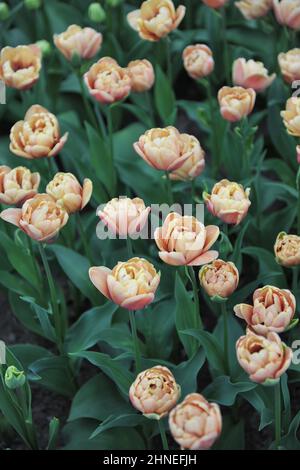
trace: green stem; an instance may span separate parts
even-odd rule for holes
[[[132,241],[128,233],[127,235],[126,242],[128,255],[130,260],[132,257],[133,259],[134,254],[133,249]]]
[[[135,315],[135,311],[130,310],[129,313],[130,322],[132,335],[134,345],[135,357],[135,365],[136,373],[139,373],[141,370],[141,355],[139,347],[137,331],[136,324]]]
[[[150,90],[145,92],[146,98],[146,110],[149,114],[153,127],[155,127],[155,123],[154,108],[152,102],[152,98]]]
[[[158,425],[161,438],[162,442],[163,450],[169,450],[169,448],[167,439],[165,430],[161,419],[158,420]]]
[[[168,171],[165,172],[166,182],[167,187],[168,201],[169,205],[173,205],[174,204],[174,200],[172,190],[172,186],[170,178],[169,173]]]
[[[213,173],[215,176],[219,172],[220,160],[219,141],[217,127],[216,129],[215,114],[213,100],[212,86],[209,79],[204,79],[199,83],[203,83],[206,89],[207,96],[209,107],[210,118],[212,143],[212,161]]]
[[[223,318],[223,345],[224,357],[226,373],[230,375],[229,359],[228,338],[228,315],[226,302],[222,302],[221,305],[222,314]]]
[[[170,40],[168,36],[164,39],[165,45],[165,49],[167,68],[167,76],[171,84],[172,84],[173,80],[172,69],[172,61],[170,44]]]
[[[91,265],[92,263],[92,255],[90,247],[87,241],[86,235],[81,219],[79,212],[78,211],[76,215],[77,217],[78,228],[80,239],[81,240],[84,250],[85,254]]]
[[[94,114],[91,106],[86,95],[86,91],[81,75],[79,70],[77,70],[76,73],[80,86],[84,107],[89,120],[93,127],[97,130],[98,126],[97,120]]]
[[[298,290],[298,266],[296,266],[292,268],[292,291],[295,296]]]
[[[112,107],[110,104],[107,108],[107,123],[108,133],[109,149],[111,161],[111,164],[114,177],[114,189],[116,185],[116,176],[114,166],[114,143],[113,124],[112,111]]]
[[[231,82],[231,68],[229,60],[229,51],[226,33],[227,32],[226,15],[226,11],[224,6],[221,10],[222,20],[222,30],[223,42],[224,58],[225,74],[227,85],[230,86]]]
[[[277,450],[279,449],[281,438],[281,417],[282,419],[281,412],[281,386],[280,379],[279,381],[274,387],[274,394],[275,414],[275,445]]]
[[[198,292],[198,287],[196,278],[194,270],[192,266],[188,266],[188,276],[192,284],[195,307],[196,317],[194,317],[198,320],[199,318],[200,328],[203,329],[203,324],[202,319],[200,313],[200,308]],[[195,327],[198,328],[198,321]]]

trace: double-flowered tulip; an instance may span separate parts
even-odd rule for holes
[[[86,74],[84,76],[84,80],[89,92],[93,98],[103,104],[110,104],[125,99],[130,94],[131,88],[131,79],[128,73],[127,69],[120,67],[116,60],[110,57],[102,57],[97,63],[93,64]]]
[[[285,53],[283,52],[278,55],[278,62],[284,79],[287,83],[291,84],[295,81],[300,79],[300,48],[294,48]]]
[[[280,232],[277,237],[274,248],[275,256],[278,263],[286,267],[291,267],[300,265],[300,236],[291,234],[288,234],[284,232]]]
[[[272,385],[279,381],[280,377],[289,368],[293,355],[292,350],[283,343],[277,333],[273,332],[269,332],[266,337],[261,335],[257,335],[248,329],[246,335],[239,338],[236,344],[237,358],[241,366],[249,376],[252,381],[265,385]]]
[[[56,201],[59,206],[63,208],[69,213],[77,212],[83,209],[88,203],[92,194],[93,186],[90,179],[84,179],[82,187],[77,179],[73,174],[60,172],[56,174],[53,180],[47,185],[46,192]]]
[[[211,49],[207,45],[203,44],[196,44],[194,45],[190,45],[185,48],[183,52],[183,60],[185,69],[192,79],[198,80],[211,74],[214,68],[214,62],[213,55]]]
[[[223,7],[228,1],[229,0],[202,0],[204,4],[205,4],[210,7],[216,9]]]
[[[182,5],[181,5],[176,9],[172,1],[170,0],[147,0],[142,3],[141,8],[128,13],[127,18],[130,26],[138,32],[141,38],[150,41],[157,41],[166,36],[173,30],[177,28],[185,15],[186,8]]]
[[[0,57],[0,79],[4,82],[6,86],[22,90],[26,90],[32,87],[37,82],[41,68],[41,51],[39,47],[35,45],[21,45],[16,47],[6,47],[1,50]]]
[[[253,295],[253,305],[243,304],[239,304],[234,307],[234,311],[237,316],[245,320],[249,327],[258,334],[262,335],[266,335],[270,332],[280,333],[286,330],[289,326],[294,316],[296,307],[296,301],[294,295],[288,290],[282,289],[272,286],[266,286],[256,290]]]
[[[239,273],[234,263],[230,262],[226,262],[222,260],[218,259],[209,264],[202,267],[199,273],[199,279],[201,285],[209,296],[209,297],[214,298],[220,297],[226,299],[237,289],[239,281]]]
[[[196,137],[185,134],[181,134],[180,138],[182,143],[186,146],[187,151],[193,150],[187,160],[177,169],[173,171],[169,174],[170,179],[172,180],[189,181],[193,180],[197,177],[204,171],[205,165],[205,153]]]
[[[128,310],[140,310],[150,304],[154,299],[155,293],[160,281],[160,275],[151,263],[144,259],[135,257],[125,262],[120,262],[111,270],[106,267],[92,267],[89,271],[89,275],[92,282],[99,291],[106,297],[118,305]]]
[[[222,430],[222,418],[219,406],[215,403],[209,403],[201,394],[193,393],[186,396],[184,400],[171,411],[169,418],[169,425],[171,433],[176,442],[180,445],[182,450],[205,450],[211,448],[214,443],[220,435]]]
[[[252,19],[256,19],[264,16],[271,10],[272,6],[272,0],[240,0],[242,1],[235,2],[235,5],[240,11],[245,18],[249,20]]]
[[[276,74],[269,75],[268,71],[262,62],[256,61],[251,59],[247,61],[245,58],[239,58],[234,61],[233,68],[233,84],[246,88],[251,88],[257,92],[261,92],[271,85],[275,78],[276,78]]]
[[[26,200],[31,198],[37,194],[40,182],[40,173],[33,173],[28,169],[24,167],[17,167],[13,169],[7,166],[0,166],[0,203],[7,205],[22,205]]]
[[[32,105],[26,113],[24,120],[17,122],[12,128],[10,134],[10,148],[11,152],[18,156],[31,159],[46,157],[51,157],[57,155],[66,143],[68,136],[68,132],[61,137],[59,125],[57,118],[45,108],[39,105]]]
[[[283,119],[283,121],[288,133],[296,137],[300,137],[300,97],[292,97],[287,100],[286,105],[286,109],[280,112]]]
[[[292,29],[299,30],[300,28],[300,0],[273,0],[273,6],[275,15],[278,22],[283,25],[287,26]]]
[[[154,234],[155,241],[159,249],[159,257],[167,264],[175,266],[199,266],[210,262],[218,257],[218,252],[210,249],[217,239],[219,235],[219,228],[213,225],[205,226],[194,217],[190,216],[182,216],[177,213],[169,213],[162,226],[156,229]]]
[[[36,196],[26,201],[20,209],[14,208],[7,209],[1,212],[0,217],[4,220],[15,225],[27,234],[28,236],[37,241],[45,243],[49,243],[53,241],[58,234],[59,230],[65,226],[68,220],[68,213],[56,203],[52,197],[46,194],[37,194]]]
[[[166,367],[158,365],[144,371],[139,374],[131,386],[129,392],[130,401],[135,408],[141,412],[142,412],[145,417],[158,420],[166,416],[169,412],[176,404],[180,396],[180,387],[176,382],[174,377],[170,370]]]
[[[100,49],[102,42],[102,34],[89,27],[82,28],[82,27],[73,24],[68,27],[67,30],[59,34],[54,34],[54,42],[56,46],[60,51],[66,58],[67,60],[71,61],[74,56],[77,56],[83,59],[89,59],[93,57],[97,54]]]
[[[103,209],[100,209],[97,214],[105,225],[107,226],[112,233],[121,236],[132,235],[141,231],[144,227],[147,221],[148,216],[150,212],[150,207],[146,207],[144,202],[142,199],[138,198],[131,199],[127,197],[121,197],[119,198],[115,198],[108,202]]]
[[[249,115],[252,111],[254,107],[256,99],[256,95],[255,91],[251,88],[245,88],[238,86],[231,87],[225,86],[219,90],[218,94],[218,98],[220,109],[221,114],[224,119],[230,122],[236,122]]]
[[[127,72],[131,80],[131,91],[137,93],[145,92],[151,89],[153,85],[155,80],[155,76],[153,67],[151,63],[146,59],[141,60],[134,60],[130,62],[127,66]]]
[[[203,197],[209,211],[215,216],[222,220],[224,223],[238,225],[247,215],[251,202],[249,198],[250,192],[250,188],[244,189],[243,186],[235,182],[230,182],[227,178],[215,184],[210,194],[204,192]]]

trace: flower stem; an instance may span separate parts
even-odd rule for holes
[[[217,175],[221,161],[220,163],[219,139],[215,121],[215,114],[213,100],[212,86],[209,79],[203,79],[200,83],[204,84],[206,90],[209,107],[210,118],[212,147],[212,159],[213,175]]]
[[[76,73],[80,86],[84,107],[89,120],[93,127],[96,129],[98,128],[98,123],[91,106],[86,95],[86,90],[84,86],[82,78],[80,74],[80,73],[79,69]]]
[[[168,442],[167,439],[165,430],[161,419],[158,420],[158,425],[161,438],[163,447],[163,450],[169,450]]]
[[[281,389],[281,384],[280,379],[279,381],[274,387],[274,394],[275,414],[275,444],[277,451],[278,449],[280,444],[281,438]]]
[[[227,38],[226,34],[227,30],[226,13],[225,7],[224,6],[221,10],[222,20],[222,32],[223,40],[224,60],[225,71],[226,83],[229,87],[231,82],[230,70],[229,51]]]
[[[127,236],[126,241],[128,254],[129,258],[132,258],[134,255],[132,243],[132,241],[128,233]]]
[[[108,136],[109,150],[113,175],[113,180],[114,184],[113,185],[115,189],[116,183],[116,176],[114,166],[114,143],[113,128],[112,107],[110,104],[107,108],[107,120]]]
[[[228,341],[228,314],[227,309],[226,302],[222,302],[221,305],[223,320],[223,335],[224,333],[223,339],[224,357],[226,372],[229,376],[230,374],[229,360]]]
[[[165,45],[167,69],[167,76],[171,84],[172,84],[173,79],[172,70],[172,60],[171,55],[170,40],[168,36],[164,39]]]
[[[77,217],[78,228],[80,239],[81,240],[84,250],[85,254],[90,263],[91,265],[92,263],[92,255],[89,244],[88,243],[86,238],[86,234],[84,228],[82,224],[81,218],[79,213],[78,211],[76,215]]]
[[[298,266],[296,266],[292,268],[293,275],[292,276],[292,291],[295,296],[298,290]]]
[[[172,187],[170,178],[169,173],[168,171],[165,172],[166,182],[167,187],[168,201],[169,205],[173,205],[174,204],[174,200],[172,191]]]
[[[136,373],[139,373],[141,370],[141,355],[139,347],[137,331],[136,324],[135,315],[135,311],[130,310],[129,313],[130,322],[132,335],[134,345],[135,357],[135,365]]]
[[[195,328],[198,328],[198,321],[199,319],[199,323],[200,329],[203,329],[203,325],[200,313],[200,308],[198,292],[198,287],[194,270],[192,266],[188,266],[188,276],[192,284],[195,307],[195,312],[196,314],[195,319],[196,319],[195,323]]]

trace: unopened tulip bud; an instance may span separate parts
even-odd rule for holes
[[[10,15],[10,10],[6,2],[0,2],[0,21],[5,21]]]
[[[52,48],[50,44],[47,40],[40,40],[36,42],[36,46],[41,50],[43,57],[47,57],[51,54],[52,50]]]
[[[199,79],[207,76],[211,74],[214,68],[214,61],[211,49],[207,45],[203,44],[194,44],[186,47],[183,52],[183,56],[184,66],[187,72],[191,78],[195,79]]]
[[[40,8],[42,3],[42,0],[25,0],[24,3],[25,7],[29,10],[36,10]]]
[[[91,3],[88,10],[88,15],[90,20],[95,23],[101,23],[105,21],[106,19],[106,13],[102,6],[99,3],[95,2],[93,3]]]
[[[113,8],[114,8],[120,5],[123,1],[124,0],[106,0],[107,5]]]
[[[5,383],[8,388],[12,390],[20,388],[24,385],[26,381],[26,377],[24,371],[22,371],[18,370],[15,366],[9,366],[6,371],[5,374]]]
[[[230,262],[226,262],[222,260],[218,259],[209,264],[203,266],[199,273],[199,278],[201,286],[212,299],[213,300],[220,298],[225,300],[235,291],[238,285],[239,281],[239,273],[234,263]]]

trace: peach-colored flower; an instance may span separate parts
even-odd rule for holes
[[[284,79],[287,83],[292,84],[292,82],[300,79],[300,48],[294,48],[285,53],[281,52],[278,56],[278,62]]]
[[[61,137],[59,125],[57,118],[46,109],[38,105],[33,105],[28,110],[23,121],[18,121],[12,128],[10,134],[10,149],[13,154],[29,159],[32,159],[44,157],[51,157],[57,155],[63,147],[66,142],[68,137],[68,132]]]
[[[185,15],[186,8],[181,4],[176,10],[173,3],[171,0],[147,0],[142,3],[141,8],[133,11],[127,15],[127,19],[131,27],[138,32],[141,38],[150,41],[157,41],[166,36],[173,30],[177,28]]]
[[[99,210],[98,214],[103,223],[108,226],[110,231],[121,236],[131,235],[142,231],[146,223],[150,211],[150,207],[146,207],[144,202],[142,199],[138,198],[131,199],[126,197],[121,197],[119,198],[115,198],[108,202],[103,209]]]
[[[52,197],[46,194],[38,194],[32,198],[26,201],[23,205],[21,209],[13,208],[7,209],[1,212],[0,217],[4,220],[16,226],[26,233],[30,237],[35,240],[40,242],[49,243],[56,237],[60,229],[64,227],[68,220],[68,213],[55,202]]]
[[[115,303],[128,310],[141,310],[153,301],[155,293],[160,281],[160,273],[157,273],[153,265],[146,260],[142,258],[135,257],[125,262],[120,262],[111,270],[105,267],[92,267],[89,271],[89,275],[92,282],[99,291],[106,297]]]
[[[214,62],[213,55],[211,49],[207,45],[203,44],[196,44],[194,45],[190,45],[185,48],[183,52],[183,60],[185,69],[190,76],[192,78],[196,80],[207,76],[211,74],[214,68]]]
[[[289,290],[281,289],[271,286],[266,286],[256,290],[253,295],[253,305],[243,304],[239,304],[234,307],[235,314],[240,318],[244,319],[254,332],[261,335],[265,335],[269,332],[275,332],[280,333],[286,330],[294,316],[296,307],[296,301],[294,296]]]
[[[171,409],[175,406],[180,396],[180,387],[176,382],[174,377],[170,370],[166,367],[158,365],[139,373],[136,379],[131,386],[129,392],[129,397],[132,404],[136,409],[143,413],[144,416],[151,419],[160,419],[167,415]]]
[[[8,205],[22,205],[26,200],[31,198],[37,194],[40,182],[40,173],[33,173],[28,169],[24,167],[17,167],[13,169],[7,166],[0,166],[0,203]]]
[[[190,216],[182,216],[175,212],[169,214],[166,218],[162,227],[156,229],[154,233],[155,241],[159,249],[159,257],[166,263],[175,266],[183,266],[181,265],[196,266],[202,265],[212,261],[218,257],[218,252],[210,249],[217,239],[219,235],[219,228],[216,226],[205,226],[194,217]]]
[[[134,60],[130,62],[127,67],[127,72],[130,77],[131,81],[131,86],[132,92],[138,93],[147,91],[151,89],[153,85],[155,80],[155,76],[153,67],[151,63],[146,59],[141,60]]]
[[[229,0],[202,0],[204,4],[205,4],[209,7],[216,9],[223,7],[228,1]]]
[[[12,47],[5,47],[1,50],[0,57],[0,79],[4,82],[6,86],[22,90],[26,90],[32,87],[36,83],[39,78],[39,73],[41,69],[41,53],[40,48],[35,45],[31,45],[25,46],[21,45],[14,48]]]
[[[234,4],[240,11],[245,18],[249,20],[259,18],[264,16],[269,12],[272,7],[272,0],[244,0],[236,2]]]
[[[232,87],[224,86],[219,90],[218,95],[218,99],[220,107],[220,111],[224,119],[225,119],[231,122],[235,122],[240,120],[244,117],[248,116],[252,111],[254,107],[256,98],[256,92],[251,88],[245,89],[245,88],[236,86]]]
[[[112,58],[108,57],[104,57],[94,64],[84,76],[84,80],[91,96],[103,104],[110,104],[125,99],[130,94],[131,88],[131,79],[126,69],[119,66],[117,62]]]
[[[92,181],[89,179],[84,179],[82,187],[76,177],[71,173],[63,173],[61,172],[56,174],[53,180],[47,185],[46,192],[56,201],[59,206],[64,208],[69,213],[73,213],[82,210],[88,203],[91,197],[93,188]]]
[[[300,28],[300,0],[273,0],[273,7],[276,18],[278,22],[283,25],[287,26],[292,29],[299,30]]]
[[[287,100],[286,105],[286,109],[283,111],[281,111],[281,116],[288,133],[296,137],[300,137],[300,97],[292,97]]]
[[[214,443],[221,433],[222,429],[222,418],[219,406],[215,403],[209,403],[201,394],[193,393],[186,396],[184,400],[171,411],[169,418],[169,425],[171,433],[176,442],[180,445],[182,450],[186,449],[191,450],[205,450],[211,448]]]
[[[298,266],[300,263],[300,236],[296,235],[288,234],[285,232],[280,232],[277,237],[274,248],[275,253],[276,261],[283,266],[288,267]]]
[[[218,259],[209,264],[204,266],[200,269],[199,276],[200,283],[206,292],[210,297],[220,297],[226,299],[237,289],[239,281],[239,273],[234,263],[230,262],[226,262],[222,260]]]
[[[289,367],[292,359],[292,350],[283,343],[277,333],[273,332],[269,332],[266,337],[254,333],[248,328],[246,335],[239,338],[236,344],[237,358],[241,366],[247,373],[252,381],[266,385],[271,385],[279,381],[280,377]]]
[[[250,188],[244,189],[243,186],[235,182],[231,182],[225,179],[215,184],[210,194],[204,192],[203,197],[209,211],[215,216],[219,218],[225,223],[238,225],[247,215],[251,202],[249,198],[250,192]]]
[[[233,84],[246,88],[251,88],[257,92],[261,92],[271,85],[276,77],[275,73],[269,76],[268,71],[262,62],[255,61],[251,59],[247,61],[243,58],[238,58],[240,59],[235,60],[233,66]]]
[[[158,170],[169,171],[174,171],[180,168],[195,152],[199,152],[197,141],[195,138],[186,134],[180,134],[178,130],[175,127],[169,126],[165,128],[154,128],[149,130],[139,138],[138,142],[134,143],[134,149],[150,166]]]
[[[54,36],[54,42],[56,46],[60,51],[66,58],[67,60],[71,61],[73,56],[76,55],[83,59],[89,59],[93,57],[97,54],[100,49],[102,42],[102,34],[89,27],[81,28],[80,26],[72,24],[67,29],[67,30],[57,35],[56,33]]]
[[[205,167],[205,152],[201,147],[200,143],[196,137],[186,134],[181,134],[180,138],[182,142],[185,147],[183,153],[192,152],[187,160],[176,170],[172,171],[169,175],[171,180],[177,180],[186,181],[193,180],[203,172]]]

